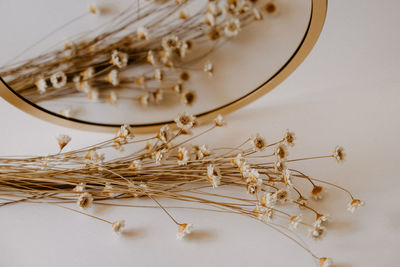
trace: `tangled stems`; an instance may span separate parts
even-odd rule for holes
[[[312,239],[320,239],[326,231],[327,216],[313,207],[308,197],[318,200],[322,198],[325,189],[322,185],[331,186],[348,194],[350,199],[348,209],[352,212],[364,204],[361,200],[354,198],[350,191],[331,182],[305,175],[302,171],[289,167],[292,162],[299,162],[319,159],[334,158],[338,161],[343,161],[345,156],[343,148],[337,147],[332,154],[314,157],[289,158],[288,148],[294,145],[294,134],[288,131],[278,141],[268,144],[264,137],[257,134],[236,146],[229,147],[212,147],[205,144],[199,145],[196,141],[201,136],[217,130],[225,125],[222,116],[216,117],[215,124],[197,134],[193,133],[197,124],[196,117],[183,112],[176,119],[178,130],[173,130],[168,126],[163,126],[155,136],[144,138],[135,137],[131,127],[123,125],[114,138],[94,145],[68,152],[63,152],[64,147],[68,145],[69,139],[64,136],[58,138],[58,143],[62,152],[53,155],[30,157],[0,157],[0,192],[3,206],[25,202],[54,204],[103,221],[103,219],[82,211],[62,205],[76,201],[78,209],[89,210],[92,205],[106,205],[142,208],[160,208],[177,226],[179,239],[190,233],[193,226],[189,223],[182,223],[169,210],[175,208],[188,208],[199,210],[238,214],[260,221],[294,241],[321,262],[326,263],[327,258],[319,258],[302,243],[296,235],[296,231],[308,230]],[[131,205],[125,201],[136,198],[147,198],[156,204],[153,206]],[[161,204],[166,198],[186,205],[168,207]],[[104,220],[120,232],[124,221],[112,222]],[[315,220],[308,221],[302,217],[308,213],[314,214]],[[311,185],[310,191],[303,189],[306,182]]]

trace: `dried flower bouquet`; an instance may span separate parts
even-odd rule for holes
[[[333,183],[308,176],[290,165],[295,162],[326,158],[342,162],[346,156],[342,147],[338,147],[331,153],[325,156],[290,158],[287,150],[296,143],[294,133],[287,131],[282,138],[268,143],[265,138],[257,134],[232,147],[212,147],[206,144],[195,144],[199,136],[206,134],[226,124],[221,116],[216,117],[213,125],[198,133],[194,133],[197,122],[195,117],[187,113],[181,113],[176,119],[176,130],[171,129],[168,125],[162,127],[156,135],[148,138],[135,137],[131,128],[124,124],[113,139],[81,149],[65,152],[65,148],[71,140],[70,136],[60,135],[57,139],[60,152],[54,155],[20,158],[0,158],[0,191],[2,202],[0,206],[24,202],[43,203],[54,205],[95,218],[111,225],[115,232],[121,232],[125,224],[123,220],[109,221],[89,213],[89,208],[93,205],[103,205],[112,199],[112,205],[131,206],[126,200],[144,197],[154,202],[177,226],[177,238],[181,239],[192,231],[193,224],[179,220],[171,214],[170,209],[160,203],[165,199],[171,199],[183,203],[182,207],[204,210],[238,214],[257,220],[278,231],[299,245],[314,257],[320,266],[329,266],[331,262],[330,258],[316,256],[298,237],[297,231],[308,231],[311,239],[321,239],[325,233],[328,218],[326,214],[315,209],[309,199],[320,200],[327,186],[343,191],[348,197],[348,209],[351,213],[364,204],[347,190]],[[66,204],[75,202],[78,208],[72,208]]]

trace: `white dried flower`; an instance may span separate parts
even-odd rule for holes
[[[147,87],[146,86],[146,78],[144,74],[143,74],[141,75],[140,75],[137,77],[135,82],[143,88]]]
[[[331,258],[324,257],[320,257],[322,258],[319,258],[318,263],[319,261],[319,266],[322,267],[331,267],[333,264],[333,262]]]
[[[257,20],[261,20],[263,19],[263,15],[262,14],[259,10],[260,9],[254,8],[253,11],[254,19]]]
[[[165,156],[167,152],[167,150],[166,149],[163,149],[159,150],[153,153],[152,156],[155,161],[156,165],[160,165],[165,157]]]
[[[115,50],[112,52],[111,59],[111,63],[119,68],[123,68],[127,66],[129,57],[127,53],[121,52],[117,50]]]
[[[201,160],[205,158],[206,157],[211,155],[211,151],[207,145],[204,144],[198,148],[196,152],[196,159]]]
[[[301,215],[296,215],[298,216],[293,216],[290,218],[290,222],[289,227],[291,230],[296,230],[299,224],[302,220]]]
[[[257,134],[252,140],[252,144],[255,151],[261,151],[265,149],[267,144],[265,138]]]
[[[250,166],[248,165],[246,161],[242,161],[241,165],[239,166],[239,170],[240,172],[244,178],[247,178],[247,175],[250,170]]]
[[[92,94],[91,92],[93,91],[97,91],[93,94],[96,94],[96,96],[94,96],[94,101],[97,101],[98,97],[98,93],[97,90],[93,89],[92,88],[89,82],[90,81],[82,81],[78,84],[76,84],[76,87],[78,91],[83,92],[89,95],[90,94]]]
[[[281,189],[275,192],[277,201],[278,201],[283,204],[284,203],[288,201],[289,197],[289,192],[285,189]]]
[[[288,152],[286,145],[282,144],[278,144],[280,145],[276,146],[275,151],[274,153],[278,160],[285,160],[287,157],[289,153]]]
[[[324,237],[326,233],[326,228],[321,226],[316,226],[310,230],[310,236],[315,240],[316,240],[320,239]]]
[[[154,65],[156,64],[156,59],[153,51],[151,50],[149,50],[147,55],[146,60],[149,64]]]
[[[78,192],[80,193],[84,191],[85,189],[86,184],[84,183],[79,183],[79,184],[75,186],[73,190],[74,192]]]
[[[101,13],[101,11],[95,3],[91,3],[90,5],[89,3],[89,10],[91,14],[96,15],[100,15]]]
[[[284,183],[288,186],[293,186],[292,176],[291,175],[291,171],[289,169],[285,169],[282,174]]]
[[[223,117],[220,113],[214,120],[215,126],[220,127],[224,126],[225,124],[225,122]]]
[[[86,80],[93,78],[94,76],[95,71],[93,67],[90,67],[88,68],[84,71],[81,73],[81,75],[85,81]]]
[[[259,173],[256,169],[252,168],[247,172],[246,171],[247,182],[249,183],[253,183],[258,185],[259,187],[262,183],[262,179],[259,179]]]
[[[116,138],[119,138],[124,140],[125,142],[129,140],[134,138],[135,136],[132,127],[131,127],[127,124],[125,124],[121,126],[116,135]]]
[[[214,73],[214,66],[212,62],[211,61],[207,61],[204,65],[203,67],[203,71],[208,74],[209,77],[212,77]]]
[[[153,93],[154,97],[154,101],[157,103],[160,103],[164,98],[164,91],[162,89],[158,89]]]
[[[156,69],[154,72],[154,79],[158,81],[163,81],[164,77],[164,72],[160,69]]]
[[[51,74],[50,81],[53,87],[57,89],[61,88],[65,86],[67,82],[67,77],[64,72],[60,71],[52,75]]]
[[[274,167],[275,171],[282,172],[287,169],[286,166],[286,165],[285,161],[283,161],[280,159],[276,159],[274,162]]]
[[[123,220],[119,220],[112,223],[113,232],[114,231],[116,233],[120,233],[125,226],[125,221]]]
[[[178,165],[186,165],[189,159],[189,155],[188,150],[184,147],[180,147],[179,146],[177,155]]]
[[[149,32],[147,28],[143,27],[139,27],[137,30],[137,37],[142,40],[148,40],[149,36]]]
[[[58,135],[56,139],[57,139],[60,149],[60,151],[71,141],[71,137],[67,136],[69,135],[59,134],[61,135]]]
[[[189,41],[186,41],[182,42],[179,48],[179,55],[182,59],[186,57],[187,52],[191,50],[191,43]]]
[[[179,224],[178,227],[178,231],[176,236],[178,240],[182,240],[182,238],[191,233],[191,232],[193,228],[193,224],[189,223],[190,224],[185,223],[183,224]]]
[[[284,137],[284,141],[285,141],[287,145],[292,146],[294,146],[295,143],[294,142],[296,138],[295,139],[295,135],[294,133],[289,131],[290,130],[286,130],[285,136]]]
[[[343,147],[337,146],[334,151],[334,154],[333,155],[337,162],[339,162],[339,163],[344,161],[346,156],[346,152],[345,154]]]
[[[353,199],[348,205],[347,207],[348,211],[351,211],[349,212],[354,213],[356,209],[357,209],[361,207],[365,204],[362,200],[357,199]]]
[[[318,227],[323,225],[327,223],[328,223],[329,219],[329,216],[321,214],[317,214],[316,217],[316,219],[313,224],[314,227]]]
[[[179,48],[180,47],[180,43],[179,38],[175,35],[166,35],[162,40],[161,44],[164,50],[167,51],[173,51]]]
[[[172,88],[175,93],[180,94],[183,92],[183,87],[182,83],[178,83],[174,85],[173,88]]]
[[[114,69],[110,71],[107,76],[106,79],[110,84],[114,86],[118,86],[120,83],[119,74],[118,70]]]
[[[271,222],[274,216],[274,211],[272,208],[268,207],[261,207],[257,206],[254,212],[256,213],[259,220],[266,222]]]
[[[109,103],[113,105],[117,103],[118,99],[117,95],[115,91],[110,91],[110,93],[108,99],[107,99]]]
[[[188,91],[184,92],[181,96],[181,102],[186,105],[190,106],[191,105],[195,102],[196,98],[196,93],[193,91]]]
[[[40,77],[35,83],[36,86],[39,93],[42,94],[46,92],[48,86],[46,80],[42,77]]]
[[[324,191],[325,191],[323,187],[322,186],[318,186],[316,184],[313,188],[312,193],[311,191],[311,195],[315,200],[319,200],[322,199]]]
[[[234,167],[238,167],[239,168],[245,161],[245,160],[240,152],[239,154],[238,154],[231,160],[232,164]]]
[[[71,108],[67,107],[67,108],[61,110],[60,113],[61,115],[67,117],[67,118],[71,117]]]
[[[224,31],[225,35],[228,37],[232,37],[237,36],[241,29],[240,22],[241,21],[237,18],[232,18],[225,24]]]
[[[77,206],[83,209],[87,209],[91,207],[93,202],[93,197],[90,193],[86,192],[81,194],[80,195],[77,200]]]
[[[87,98],[91,100],[93,102],[97,102],[99,99],[99,91],[96,89],[91,89],[87,94]]]
[[[116,193],[114,188],[110,182],[106,182],[106,183],[103,189],[104,194],[109,197],[113,197],[117,196],[117,193]]]
[[[169,142],[171,140],[172,136],[172,132],[169,126],[167,125],[163,125],[165,126],[161,127],[158,133],[157,137],[160,141],[164,143],[164,144]]]
[[[177,127],[181,129],[182,131],[187,132],[188,132],[197,124],[196,119],[194,116],[186,112],[179,114],[177,118],[175,120]]]
[[[216,22],[215,16],[212,14],[208,12],[207,12],[205,17],[204,19],[204,23],[210,26],[214,26]]]
[[[133,171],[137,171],[142,169],[142,164],[140,160],[135,160],[129,165],[128,169]]]
[[[139,97],[139,101],[141,105],[142,104],[144,106],[148,106],[148,105],[150,101],[150,94],[148,93],[147,93],[143,94],[143,95]]]
[[[207,12],[210,13],[214,15],[218,15],[221,11],[216,2],[209,2],[207,8]]]
[[[221,177],[220,169],[218,167],[211,164],[207,166],[207,178],[210,183],[211,183],[214,188],[218,187],[220,185]]]

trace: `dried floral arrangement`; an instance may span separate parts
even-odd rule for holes
[[[308,231],[311,239],[321,239],[326,232],[327,215],[313,208],[308,198],[315,200],[321,200],[326,185],[342,191],[348,196],[348,209],[351,213],[364,204],[346,189],[328,181],[311,177],[296,169],[290,167],[291,163],[324,158],[330,158],[341,163],[345,158],[345,153],[342,147],[336,147],[333,153],[323,156],[296,158],[288,158],[288,148],[295,144],[295,134],[288,130],[281,139],[268,143],[261,135],[257,134],[232,147],[212,147],[205,144],[195,144],[197,138],[225,125],[222,115],[216,118],[213,125],[198,133],[193,132],[197,124],[195,117],[187,113],[182,113],[176,119],[176,130],[171,129],[168,125],[161,127],[156,135],[143,139],[134,136],[132,129],[126,125],[122,126],[113,139],[81,149],[65,152],[65,148],[72,139],[66,135],[60,135],[57,139],[60,153],[46,156],[10,158],[0,158],[0,189],[2,202],[0,206],[23,202],[44,203],[58,206],[93,218],[111,225],[115,232],[122,232],[125,224],[123,220],[109,221],[88,212],[92,205],[106,205],[108,200],[112,200],[113,205],[136,207],[126,203],[126,200],[144,197],[149,199],[168,216],[177,227],[177,238],[181,239],[192,231],[193,224],[176,219],[172,214],[169,208],[162,205],[163,199],[170,199],[186,204],[193,204],[193,209],[239,214],[259,221],[281,233],[302,247],[323,267],[331,266],[331,258],[317,256],[298,238],[297,231]],[[108,159],[110,151],[114,152],[116,148],[118,156]],[[76,202],[77,208],[71,208],[65,204]]]
[[[158,104],[166,99],[176,99],[172,101],[190,105],[196,100],[196,92],[185,87],[185,83],[190,79],[192,71],[200,71],[212,76],[214,71],[214,64],[206,58],[215,49],[239,34],[245,27],[255,21],[263,19],[264,14],[274,14],[278,8],[273,1],[227,0],[203,1],[201,7],[192,8],[196,1],[178,0],[169,1],[146,1],[142,4],[138,1],[114,18],[111,22],[84,36],[70,38],[62,49],[55,49],[33,58],[0,68],[0,74],[15,91],[34,103],[51,99],[74,96],[87,98],[95,102],[102,102],[116,104],[119,99],[127,99],[143,105]],[[87,14],[101,15],[101,9],[91,3]],[[68,117],[72,111],[66,110],[60,113]],[[74,23],[83,16],[73,19]]]

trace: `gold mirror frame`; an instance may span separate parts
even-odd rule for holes
[[[257,88],[238,99],[229,103],[209,111],[196,115],[200,123],[204,123],[213,120],[219,114],[224,115],[234,111],[254,101],[270,91],[281,83],[285,79],[301,64],[311,51],[319,37],[325,21],[327,10],[328,0],[312,0],[312,7],[309,25],[302,41],[295,52],[287,62],[281,68],[276,74]],[[61,115],[47,110],[27,100],[20,96],[0,78],[0,96],[19,109],[43,120],[56,124],[67,127],[96,132],[113,132],[121,125],[116,125],[92,123],[80,120],[65,117]],[[156,123],[131,125],[137,133],[147,133],[157,131],[162,125],[174,123],[171,121],[165,121]]]

